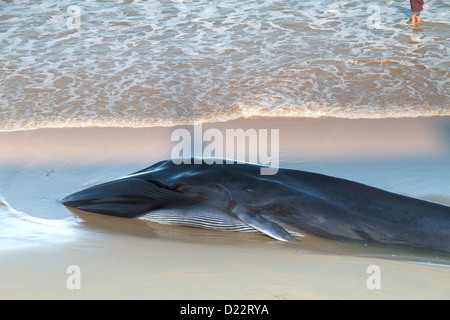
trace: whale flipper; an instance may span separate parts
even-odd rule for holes
[[[157,181],[149,181],[137,179],[120,179],[94,186],[72,194],[62,199],[61,202],[65,205],[79,209],[96,213],[132,218],[144,214],[153,209],[161,208],[174,202],[179,203],[194,203],[195,199],[178,192],[167,186],[161,187],[164,185]]]
[[[247,211],[240,207],[236,206],[236,201],[232,200],[228,205],[228,209],[238,218],[250,226],[263,233],[277,240],[288,242],[296,240],[290,233],[278,224],[272,221],[254,213]]]

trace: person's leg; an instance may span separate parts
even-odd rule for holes
[[[418,23],[422,23],[421,22],[419,15],[420,15],[421,14],[416,15],[416,19]]]
[[[411,19],[411,24],[415,24],[415,19],[416,15],[414,14],[412,14]]]

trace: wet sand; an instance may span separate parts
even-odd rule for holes
[[[164,226],[135,219],[131,220],[92,214],[66,208],[57,200],[71,192],[139,170],[161,160],[168,158],[175,143],[169,140],[175,127],[138,129],[116,128],[46,129],[0,133],[0,299],[95,299],[100,298],[137,299],[448,299],[450,295],[450,256],[446,254],[334,241],[307,235],[295,244],[281,243],[258,234],[237,233]],[[279,129],[280,166],[327,174],[360,182],[395,192],[450,205],[450,117],[370,120],[324,119],[269,119],[255,118],[203,125],[203,129],[214,128],[224,131],[229,128]],[[366,271],[370,265],[379,266],[381,273],[381,289],[369,289],[367,283],[371,274]],[[69,266],[79,266],[81,289],[68,289],[67,282],[72,274],[67,272]]]

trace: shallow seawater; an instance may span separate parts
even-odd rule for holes
[[[77,1],[1,1],[0,6],[0,109],[0,130],[13,130],[52,127],[116,126],[125,127],[141,127],[230,120],[248,116],[374,118],[448,115],[449,32],[445,1],[429,1],[422,15],[423,23],[417,26],[409,25],[409,3],[317,0],[306,3],[288,0],[214,1]]]

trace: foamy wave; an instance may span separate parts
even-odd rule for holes
[[[381,65],[379,66],[386,65],[396,65],[413,67],[417,65],[411,62],[403,61],[388,60],[382,59],[369,60],[363,61],[355,60],[349,59],[351,60],[344,61],[350,65],[361,65],[370,66]]]
[[[441,117],[450,116],[450,110],[447,108],[438,109],[434,108],[425,109],[421,108],[397,108],[393,107],[388,110],[377,111],[372,108],[365,106],[361,106],[337,110],[332,108],[306,107],[300,108],[287,105],[281,105],[274,109],[263,105],[242,105],[236,104],[229,108],[230,112],[226,114],[222,113],[213,113],[184,120],[156,119],[132,118],[125,115],[112,119],[102,119],[96,115],[93,119],[79,119],[28,121],[23,120],[15,122],[11,121],[6,125],[0,126],[0,132],[31,130],[49,128],[79,128],[102,127],[131,128],[168,127],[183,125],[191,125],[202,123],[225,122],[240,119],[256,118],[260,117],[265,118],[330,118],[353,119],[374,119],[397,118],[436,117]]]
[[[0,34],[0,131],[7,131],[43,128],[92,127],[135,127],[168,126],[201,122],[226,121],[246,117],[306,117],[367,118],[449,116],[449,76],[446,24],[435,22],[446,15],[440,3],[433,4],[424,14],[424,33],[403,25],[402,19],[409,8],[397,6],[384,7],[379,27],[368,28],[367,2],[315,0],[308,3],[288,1],[231,0],[222,2],[177,0],[107,2],[74,0],[49,0],[44,4],[36,4],[32,1],[3,2],[6,14],[0,15],[4,32]],[[69,29],[67,7],[79,6],[81,14],[79,29]]]
[[[339,110],[320,108],[293,108],[289,106],[285,106],[275,110],[264,108],[248,108],[244,107],[240,115],[245,118],[252,117],[278,117],[301,118],[319,118],[324,117],[354,119],[372,119],[395,118],[433,117],[434,116],[450,116],[450,110],[445,108],[439,109],[432,108],[425,110],[418,108],[393,107],[388,110],[379,111],[367,106],[356,106],[347,108],[343,108]]]

